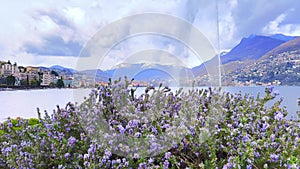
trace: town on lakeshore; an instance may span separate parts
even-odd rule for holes
[[[73,87],[72,81],[74,77],[63,74],[58,74],[56,71],[48,69],[43,69],[39,67],[28,66],[26,67],[22,66],[18,66],[16,62],[12,63],[9,59],[7,62],[3,62],[1,63],[0,72],[0,86],[4,87],[27,88],[49,87],[56,87],[60,88],[65,87]]]
[[[0,61],[0,88],[13,88],[17,89],[40,88],[84,88],[93,87],[98,85],[102,85],[107,86],[107,80],[103,80],[95,81],[92,77],[85,73],[76,72],[69,69],[58,66],[54,66],[49,68],[45,67],[40,67],[28,66],[26,67],[22,66],[18,66],[16,62],[12,63],[9,59],[7,62]],[[149,83],[142,81],[136,81],[131,84],[133,86],[147,86]]]

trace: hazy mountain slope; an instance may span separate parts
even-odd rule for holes
[[[256,60],[263,56],[264,54],[278,46],[285,42],[285,41],[265,36],[260,36],[252,35],[247,38],[243,38],[239,44],[235,47],[228,53],[222,56],[221,59],[222,64],[225,64],[234,61]]]
[[[298,37],[281,45],[270,51],[258,60],[250,64],[235,70],[227,74],[223,77],[223,81],[228,83],[234,81],[239,84],[247,82],[252,82],[252,84],[265,84],[272,85],[270,84],[291,85],[300,85],[300,37]]]
[[[288,52],[298,50],[300,49],[300,37],[298,37],[290,41],[284,43],[270,51],[265,54],[261,59],[264,59],[272,55],[276,55],[280,54],[284,52]]]

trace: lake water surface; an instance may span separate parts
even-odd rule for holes
[[[88,96],[91,89],[44,89],[38,90],[26,90],[4,91],[0,91],[0,121],[4,121],[8,117],[14,118],[19,117],[28,118],[33,117],[37,117],[37,109],[39,106],[41,113],[45,110],[51,114],[56,107],[56,105],[63,107],[69,102],[77,102],[79,103],[83,101],[84,96]],[[289,113],[289,117],[296,116],[296,111],[298,111],[299,107],[297,104],[297,100],[300,96],[300,86],[279,86],[274,88],[274,90],[278,90],[280,93],[278,99],[283,96],[284,100],[282,105],[287,107]],[[223,90],[233,93],[241,91],[243,94],[248,93],[255,96],[259,93],[264,94],[265,87],[257,86],[259,87],[223,87]],[[79,96],[74,97],[74,90],[76,90],[76,93],[80,92]],[[140,88],[138,92],[142,92],[144,88]]]

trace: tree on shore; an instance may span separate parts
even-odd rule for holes
[[[39,80],[35,77],[31,80],[30,81],[30,86],[37,87],[35,86],[39,86]]]
[[[43,72],[38,72],[38,85],[39,87],[42,82],[43,76]]]
[[[14,76],[12,75],[8,76],[7,75],[6,81],[7,79],[7,85],[9,86],[13,86],[14,85],[16,80]]]
[[[48,85],[51,87],[55,87],[57,85],[53,82],[52,82]]]
[[[63,77],[59,78],[56,84],[56,87],[61,88],[65,87],[64,86],[63,78],[61,78]]]
[[[54,76],[58,77],[59,75],[56,71],[52,70],[51,70],[50,74],[54,75]]]
[[[21,86],[28,86],[28,84],[27,79],[23,79],[19,82],[21,82]]]

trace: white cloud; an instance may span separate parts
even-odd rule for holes
[[[46,33],[50,31],[57,30],[59,29],[59,26],[48,16],[41,16],[39,21],[36,23],[35,27],[36,31],[40,32],[44,32]]]
[[[285,20],[287,16],[287,13],[282,13],[273,20],[268,23],[263,29],[263,32],[267,34],[278,34],[278,33],[287,35],[292,36],[299,36],[300,34],[300,24],[282,24]]]
[[[156,12],[168,14],[182,18],[194,24],[208,39],[217,49],[218,44],[217,23],[219,23],[220,39],[220,50],[231,48],[244,36],[247,36],[252,33],[257,34],[268,34],[281,33],[289,35],[300,35],[300,26],[298,14],[300,1],[287,0],[285,1],[275,1],[270,4],[267,0],[249,1],[243,1],[231,0],[227,1],[185,0],[129,0],[125,1],[115,0],[93,0],[88,3],[84,1],[73,1],[65,0],[52,2],[48,1],[29,0],[25,2],[20,2],[17,0],[11,0],[1,3],[0,10],[4,14],[0,16],[0,21],[1,25],[0,30],[1,34],[0,39],[0,60],[5,60],[11,57],[12,62],[15,57],[20,64],[30,64],[34,65],[41,64],[49,65],[55,62],[64,65],[74,65],[72,59],[77,60],[73,57],[67,56],[57,56],[37,55],[26,52],[26,45],[30,44],[36,47],[43,46],[52,37],[61,37],[66,45],[61,48],[68,47],[69,42],[72,42],[84,45],[95,33],[108,24],[124,17],[134,14],[149,12]],[[105,61],[105,65],[114,64],[119,58],[141,49],[152,48],[157,48],[164,49],[175,55],[179,55],[186,59],[188,63],[200,64],[192,56],[190,51],[172,41],[162,38],[158,39],[154,38],[141,38],[115,49],[109,57],[108,61]],[[215,2],[218,2],[219,12],[217,17],[216,5]],[[175,28],[170,25],[170,30]]]
[[[109,23],[133,14],[148,12],[157,12],[169,14],[186,19],[190,22],[193,22],[200,7],[198,1],[189,0],[173,1],[166,0],[134,1],[95,0],[91,3],[82,2],[70,3],[68,1],[52,2],[42,2],[31,0],[30,3],[25,3],[19,6],[13,6],[14,0],[9,4],[12,8],[19,9],[16,13],[6,10],[7,15],[12,16],[19,25],[14,27],[13,31],[7,31],[12,29],[8,28],[0,31],[8,33],[7,37],[0,39],[0,44],[5,50],[0,51],[0,56],[5,54],[5,58],[12,55],[17,56],[19,64],[31,62],[33,65],[40,64],[42,60],[54,60],[55,56],[51,59],[45,59],[51,56],[43,56],[27,53],[26,45],[30,44],[33,48],[44,47],[52,37],[61,37],[65,43],[72,41],[78,42],[83,45],[102,27]],[[115,56],[109,59],[110,61],[119,59],[118,56],[123,56],[117,53],[127,52],[129,53],[144,48],[161,48],[165,44],[167,49],[170,44],[161,37],[162,42],[157,42],[152,39],[148,39],[136,40],[126,46],[123,46],[122,51],[116,51]],[[174,51],[181,49],[174,45]],[[57,63],[61,60],[60,56],[57,56]],[[13,26],[10,22],[6,22],[9,27]],[[3,5],[0,10],[5,7]],[[25,59],[22,61],[22,57]],[[2,15],[2,20],[4,20]],[[171,27],[169,28],[176,29]]]
[[[78,7],[68,7],[64,9],[63,10],[64,14],[65,13],[67,18],[71,19],[74,23],[82,25],[81,24],[84,22],[85,12],[84,10]]]
[[[220,42],[220,46],[221,50],[225,48],[228,48],[228,44],[233,41],[234,35],[236,32],[236,24],[233,15],[233,10],[237,7],[238,3],[237,0],[231,0],[229,1],[219,1],[220,3],[218,4],[219,12],[219,30]]]
[[[284,12],[282,15],[281,13],[278,17],[277,16],[275,20],[269,22],[263,29],[264,32],[267,32],[272,34],[278,32],[280,30],[279,25],[283,22],[286,17],[286,15]]]

